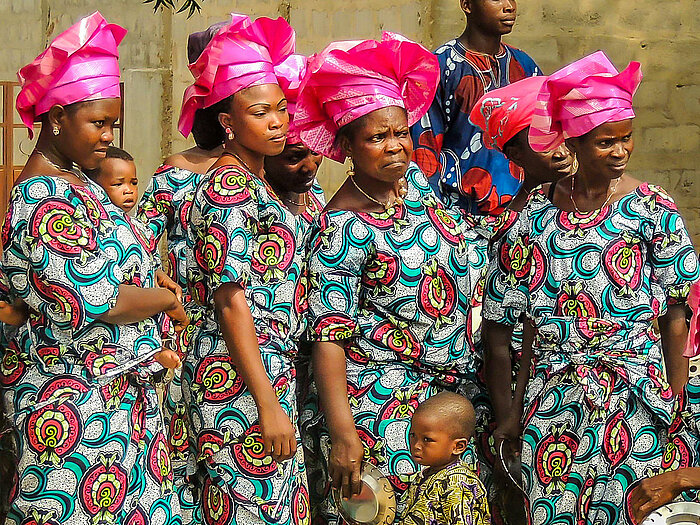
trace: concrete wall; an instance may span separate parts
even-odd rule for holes
[[[203,11],[188,20],[183,14],[153,13],[151,6],[138,0],[0,0],[0,80],[13,79],[17,69],[35,57],[49,40],[80,17],[99,8],[105,17],[130,29],[120,50],[126,88],[125,146],[137,159],[141,177],[145,182],[162,158],[191,144],[179,135],[176,125],[183,92],[191,78],[186,66],[186,35],[225,18],[230,11],[246,12],[254,16],[286,16],[297,31],[299,52],[310,53],[320,49],[332,40],[377,37],[381,30],[397,31],[432,48],[462,32],[465,21],[457,0],[220,0],[202,0]],[[662,4],[649,0],[631,3],[620,0],[529,0],[519,5],[519,20],[508,42],[529,52],[547,73],[595,49],[604,49],[620,68],[630,60],[641,60],[645,78],[637,96],[636,149],[629,170],[634,176],[661,184],[677,199],[696,241],[700,246],[700,167],[700,47],[698,43],[700,21],[696,13],[697,0],[670,0]],[[326,160],[319,178],[327,191],[334,191],[342,180],[344,167]]]

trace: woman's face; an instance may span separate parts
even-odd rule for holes
[[[341,145],[348,156],[352,158],[356,173],[360,173],[385,182],[393,182],[399,180],[406,173],[413,151],[413,145],[410,135],[406,112],[403,108],[392,106],[371,112],[355,122],[347,136],[342,137]]]
[[[120,98],[111,98],[82,102],[63,109],[58,118],[56,124],[61,132],[54,138],[58,151],[86,171],[97,168],[106,155],[107,148],[114,138],[113,128],[120,115]]]
[[[632,119],[607,123],[597,127],[581,137],[569,139],[567,143],[576,154],[582,171],[587,174],[611,180],[621,177],[625,171],[634,148],[634,142],[632,136],[633,128]]]
[[[313,152],[301,142],[293,144],[287,144],[281,154],[273,157],[265,157],[265,163],[266,179],[277,189],[283,192],[305,193],[309,191],[314,182],[317,172],[322,160],[322,155]]]
[[[276,84],[264,84],[244,89],[233,96],[230,107],[230,113],[221,113],[220,118],[224,129],[230,128],[234,135],[234,140],[241,146],[260,155],[269,156],[279,155],[284,150],[289,121],[286,99],[280,87]]]
[[[531,178],[531,182],[536,185],[557,180],[570,174],[573,161],[573,155],[564,143],[553,151],[543,152],[534,152],[528,142],[528,132],[529,128],[525,128],[516,135],[513,142],[506,145],[504,152],[508,158],[525,170],[526,176]]]

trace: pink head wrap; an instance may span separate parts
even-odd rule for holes
[[[120,76],[117,47],[127,33],[126,29],[114,24],[108,24],[98,11],[76,23],[53,40],[45,51],[40,54],[35,60],[21,69],[17,75],[22,88],[17,97],[16,106],[23,123],[29,128],[30,137],[33,137],[33,123],[53,106],[57,104],[64,105],[91,100],[120,97]]]
[[[284,93],[287,100],[287,109],[289,116],[289,127],[287,135],[287,143],[294,144],[301,142],[299,131],[294,122],[294,116],[300,88],[307,69],[308,58],[302,55],[293,54],[274,68],[274,71],[280,86]]]
[[[687,300],[688,305],[692,312],[691,321],[685,350],[683,356],[689,358],[697,357],[700,353],[700,282],[696,282],[691,285],[690,293]]]
[[[470,121],[483,130],[483,142],[489,148],[498,150],[502,152],[506,143],[518,133],[529,126],[532,120],[538,93],[547,77],[537,76],[529,77],[486,93],[476,102],[470,114]]]
[[[436,57],[424,47],[397,34],[384,32],[381,40],[345,41],[332,43],[324,51],[310,59],[309,70],[301,88],[294,121],[304,143],[312,150],[342,163],[345,156],[340,147],[335,141],[338,130],[343,126],[375,110],[390,106],[397,106],[406,109],[410,126],[422,117],[432,103],[439,79],[439,66]]]
[[[218,31],[207,45],[195,63],[190,64],[189,68],[195,78],[195,83],[185,90],[178,128],[185,137],[190,133],[196,110],[210,106],[243,89],[257,85],[278,83],[273,68],[286,59],[295,50],[295,32],[282,17],[275,20],[262,17],[252,22],[248,16],[234,13],[230,24]]]
[[[638,62],[631,62],[625,70],[619,73],[602,50],[598,51],[571,64],[550,75],[543,85],[537,98],[537,104],[529,132],[529,142],[534,151],[551,151],[561,144],[566,138],[582,136],[597,127],[608,122],[616,122],[633,118],[632,99],[642,79],[641,67]]]

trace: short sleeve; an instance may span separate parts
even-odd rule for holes
[[[313,331],[312,336],[316,341],[343,341],[355,337],[359,332],[357,319],[360,300],[360,286],[362,274],[372,248],[373,233],[352,214],[348,212],[337,214],[331,212],[322,214],[317,220],[310,237],[309,273],[310,279],[308,294],[309,324]]]
[[[484,303],[482,311],[483,318],[500,324],[515,325],[522,313],[527,311],[529,298],[529,294],[527,284],[529,263],[527,247],[529,243],[528,230],[525,213],[521,213],[517,220],[501,235],[495,237],[489,247],[489,260],[484,289]]]
[[[41,312],[59,329],[69,332],[79,331],[98,319],[116,304],[119,286],[124,277],[117,263],[108,257],[102,248],[99,230],[109,226],[109,220],[93,212],[100,204],[96,196],[92,202],[83,201],[90,198],[87,192],[76,193],[66,181],[51,177],[35,177],[13,188],[3,231],[3,265],[10,283],[11,290],[24,300],[30,308]]]
[[[260,227],[258,220],[259,212],[259,200],[254,188],[257,183],[248,172],[237,166],[224,166],[212,172],[208,179],[200,185],[196,191],[190,215],[190,238],[193,248],[193,259],[188,258],[188,279],[196,290],[197,283],[192,283],[192,275],[202,276],[211,295],[221,284],[232,282],[246,288],[250,280],[254,238]],[[211,300],[210,294],[207,299]]]
[[[163,184],[162,181],[167,178],[167,171],[176,169],[168,166],[161,166],[156,172],[150,181],[139,202],[137,210],[136,217],[143,223],[147,225],[155,237],[155,247],[165,232],[171,229],[175,216],[175,210],[173,200],[173,191],[167,184]]]
[[[658,283],[665,292],[668,304],[684,303],[687,299],[691,284],[700,278],[700,271],[698,263],[698,258],[687,230],[674,202],[670,196],[660,187],[648,185],[650,192],[646,202],[653,214],[653,231],[651,237],[651,247],[649,257],[654,281]]]

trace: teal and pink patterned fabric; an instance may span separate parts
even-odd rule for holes
[[[561,211],[548,200],[541,187],[533,190],[525,208],[500,245],[497,262],[488,277],[485,290],[484,318],[513,325],[522,312],[534,320],[538,332],[534,347],[533,372],[526,395],[522,462],[525,487],[528,491],[532,524],[550,524],[565,519],[573,523],[625,524],[624,500],[632,484],[649,470],[662,468],[668,430],[672,422],[674,398],[663,374],[660,338],[651,323],[666,312],[668,305],[685,302],[692,283],[700,277],[698,261],[685,226],[671,197],[660,187],[644,183],[618,201],[599,210],[582,213]]]
[[[30,317],[27,347],[19,346],[5,354],[1,369],[3,401],[16,430],[18,454],[18,482],[15,488],[7,523],[30,523],[31,519],[46,524],[71,523],[139,523],[162,524],[181,523],[179,503],[171,488],[173,481],[169,453],[156,393],[149,380],[152,371],[159,367],[151,358],[161,345],[157,322],[153,317],[134,324],[114,325],[99,321],[99,317],[114,305],[120,284],[153,287],[155,265],[148,249],[148,242],[97,185],[73,185],[58,177],[36,176],[14,187],[2,232],[3,262],[12,295],[20,297],[37,313]]]

